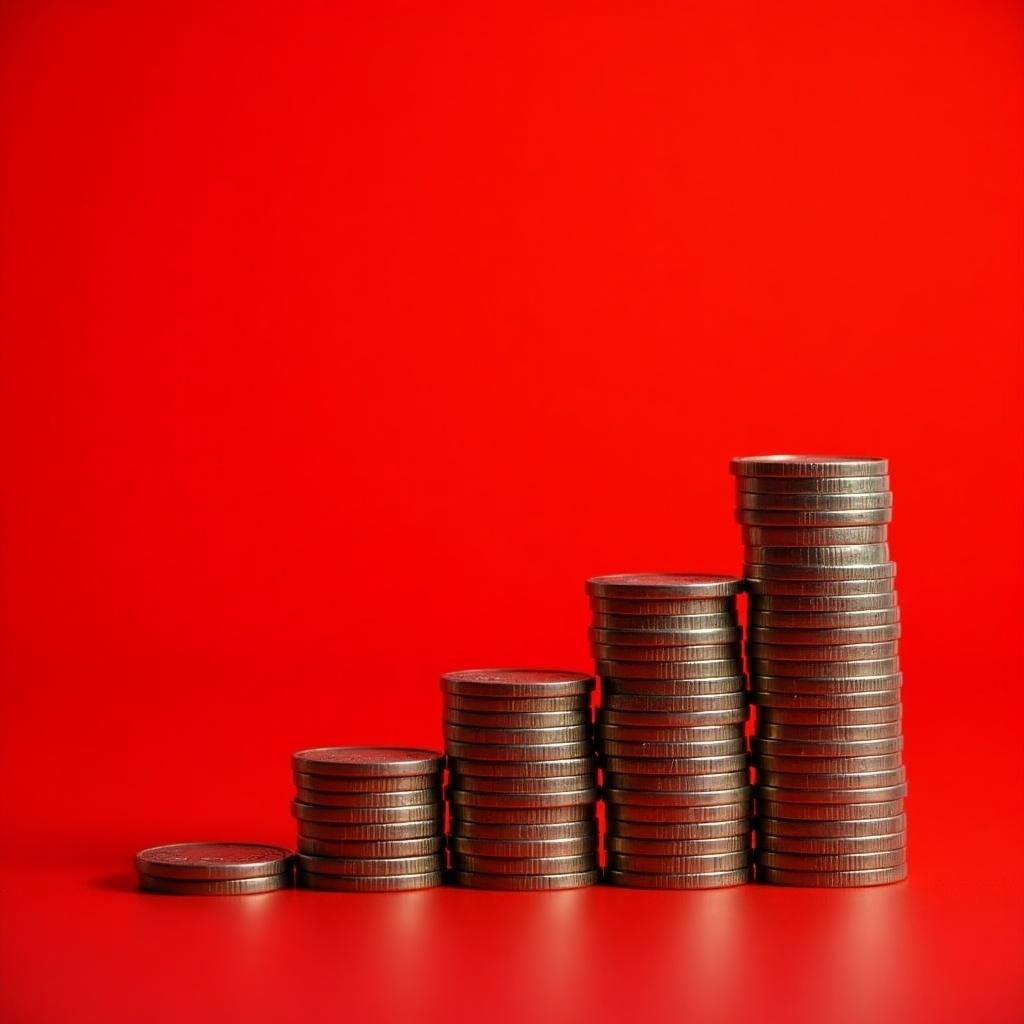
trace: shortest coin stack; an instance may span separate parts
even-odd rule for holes
[[[218,843],[186,843],[149,848],[139,852],[135,859],[141,889],[146,891],[182,895],[236,895],[262,893],[284,888],[292,884],[293,857],[290,850],[259,844],[222,842]]]
[[[571,671],[524,669],[484,669],[448,673],[442,677],[445,740],[450,776],[451,853],[454,884],[471,887],[512,890],[542,890],[576,888],[598,882],[598,854],[596,766],[593,748],[590,701],[594,678]]]
[[[425,888],[442,884],[445,865],[443,796],[442,792],[443,756],[435,751],[402,748],[338,747],[304,750],[293,755],[292,764],[297,793],[291,809],[298,822],[298,882],[305,887],[322,890],[390,892]]]

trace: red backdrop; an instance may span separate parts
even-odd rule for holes
[[[440,745],[438,673],[486,663],[587,667],[585,576],[632,569],[739,570],[729,455],[801,449],[889,455],[896,498],[893,546],[900,567],[912,880],[896,897],[895,955],[944,934],[915,990],[880,987],[895,1008],[954,1012],[946,960],[986,990],[974,1010],[1020,1011],[1021,975],[1005,958],[1020,942],[1019,638],[1022,522],[1021,366],[1024,331],[1024,9],[1016,2],[856,4],[263,4],[5,3],[0,18],[0,429],[4,438],[0,607],[4,847],[34,884],[7,886],[9,927],[0,926],[9,1019],[132,1017],[159,978],[143,969],[147,913],[182,942],[194,927],[237,927],[208,904],[188,913],[89,879],[126,870],[138,845],[197,836],[291,838],[289,753],[300,746],[360,742]],[[594,952],[622,927],[642,946],[683,920],[697,949],[711,941],[699,898],[599,893],[583,906]],[[427,934],[473,943],[499,905],[513,937],[537,902],[441,892]],[[400,987],[373,956],[348,978],[350,1006],[452,1010],[438,979]],[[759,921],[737,932],[736,965],[783,918],[854,896],[752,891],[726,897]],[[395,944],[375,901],[320,899],[316,908]],[[136,981],[108,991],[99,962],[114,948]],[[87,917],[69,950],[39,953],[42,937]],[[229,996],[194,966],[201,1004],[223,1009]],[[249,1011],[294,995],[284,971]],[[531,977],[521,946],[508,937],[497,951]],[[529,985],[503,1005],[536,1012]]]

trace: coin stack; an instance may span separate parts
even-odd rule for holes
[[[587,582],[593,617],[590,639],[603,691],[595,728],[607,815],[607,881],[618,885],[651,888],[715,888],[750,881],[751,791],[744,729],[748,710],[736,602],[742,581],[728,576],[684,574],[633,574],[595,577]]]
[[[731,466],[738,485],[738,520],[742,525],[747,583],[750,594],[747,655],[757,716],[756,737],[752,742],[757,781],[757,879],[783,885],[858,886],[890,883],[906,878],[904,797],[907,783],[903,764],[898,646],[900,618],[887,539],[892,504],[887,459],[781,455],[733,459]]]
[[[442,676],[445,743],[449,769],[450,845],[453,883],[467,887],[514,890],[541,890],[576,888],[598,882],[597,782],[590,710],[594,678],[569,671],[511,668],[453,671]]]
[[[292,885],[293,858],[290,850],[260,844],[219,842],[213,843],[193,842],[149,848],[139,852],[134,859],[141,889],[145,891],[183,895],[239,895],[269,892]]]
[[[291,809],[298,822],[298,881],[306,887],[320,890],[385,892],[426,888],[442,884],[445,868],[443,791],[443,755],[434,751],[402,748],[336,747],[300,751],[291,758],[297,794]]]

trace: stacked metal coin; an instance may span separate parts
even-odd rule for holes
[[[597,780],[592,734],[591,697],[595,679],[571,671],[500,668],[452,672],[442,676],[445,742],[449,769],[450,845],[453,883],[476,888],[522,890],[577,888],[598,882]]]
[[[425,888],[443,883],[445,864],[443,786],[443,755],[434,751],[402,748],[336,747],[300,751],[291,758],[297,793],[291,809],[298,822],[298,881],[305,887],[324,890],[385,892]]]
[[[904,798],[907,780],[903,764],[898,646],[900,620],[887,535],[892,503],[886,459],[782,455],[733,459],[731,467],[738,484],[738,514],[745,546],[745,573],[750,594],[747,655],[757,715],[756,736],[752,743],[757,780],[757,879],[778,884],[816,886],[858,886],[893,883],[906,877]]]
[[[587,584],[594,619],[589,635],[603,690],[595,727],[607,812],[607,881],[624,886],[667,888],[709,888],[740,884],[750,880],[751,792],[744,730],[748,711],[736,601],[742,581],[728,576],[677,574],[634,574],[591,578]]]
[[[236,895],[262,893],[287,887],[292,884],[293,857],[291,851],[272,846],[244,843],[197,843],[193,842],[144,849],[136,855],[135,864],[139,877],[140,888],[146,891],[182,895]]]

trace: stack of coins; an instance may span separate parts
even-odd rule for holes
[[[298,881],[304,886],[320,890],[385,892],[426,888],[443,883],[445,864],[443,786],[443,756],[435,751],[398,748],[336,747],[306,750],[293,754],[292,765],[297,793],[291,809],[298,822]]]
[[[442,676],[445,742],[449,769],[450,845],[453,883],[463,886],[492,889],[525,890],[577,888],[599,880],[596,769],[592,735],[591,700],[594,678],[570,671],[500,668],[452,672]]]
[[[711,888],[745,883],[750,880],[751,791],[744,729],[748,710],[736,601],[742,581],[728,576],[681,574],[632,574],[591,578],[587,584],[594,619],[590,637],[603,692],[596,727],[607,814],[607,880],[616,885],[659,888]]]
[[[236,895],[262,893],[287,887],[292,884],[293,857],[290,850],[259,844],[218,842],[214,843],[186,843],[149,848],[139,852],[135,859],[141,890],[181,895]]]
[[[747,654],[757,715],[756,737],[752,742],[757,781],[757,879],[778,884],[814,886],[856,886],[892,883],[906,877],[904,796],[907,782],[903,765],[898,644],[900,621],[887,539],[892,503],[886,459],[782,455],[733,459],[731,467],[738,484],[738,514],[745,546],[745,573],[750,594]]]

